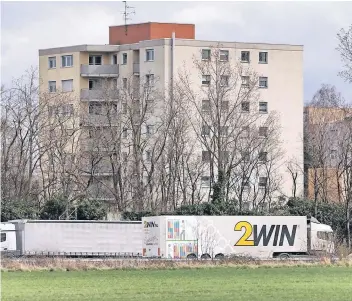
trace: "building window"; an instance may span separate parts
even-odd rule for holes
[[[259,63],[268,63],[268,52],[259,52]]]
[[[202,161],[205,162],[210,162],[210,152],[208,151],[202,151]]]
[[[221,126],[220,129],[220,136],[226,137],[227,135],[228,137],[228,126]]]
[[[146,85],[149,86],[153,86],[154,84],[154,74],[147,74],[146,77]]]
[[[259,112],[262,113],[267,113],[268,111],[268,103],[266,102],[259,102]]]
[[[259,87],[262,88],[268,88],[268,78],[266,77],[259,77]]]
[[[250,102],[246,101],[241,103],[241,108],[242,112],[249,112],[250,110]]]
[[[330,157],[333,161],[334,160],[337,158],[337,150],[331,150]]]
[[[154,130],[153,125],[147,125],[146,127],[146,131],[147,135],[152,135],[153,133],[153,128]]]
[[[259,188],[265,188],[267,185],[267,177],[259,177]]]
[[[153,113],[154,109],[154,100],[147,100],[146,103],[146,112],[151,113]]]
[[[210,127],[206,125],[203,125],[202,128],[201,135],[205,136],[209,136],[210,134]]]
[[[211,60],[211,50],[209,49],[202,49],[202,60],[206,60],[207,61]]]
[[[125,164],[128,160],[128,156],[127,152],[122,152],[122,157],[124,163],[125,161]]]
[[[220,61],[228,61],[229,59],[229,51],[227,50],[220,50]]]
[[[211,76],[209,75],[203,75],[202,78],[202,85],[208,85],[206,86],[210,85]]]
[[[117,55],[116,54],[112,56],[113,60],[113,64],[116,65],[117,65]]]
[[[122,112],[123,114],[127,114],[127,103],[122,103]]]
[[[202,176],[201,179],[201,185],[204,187],[209,187],[210,185],[210,177],[208,176]]]
[[[229,76],[222,75],[220,78],[220,85],[223,86],[228,86],[229,84]]]
[[[122,80],[123,84],[123,88],[126,89],[127,89],[127,78],[123,78]]]
[[[100,55],[90,55],[89,58],[89,65],[102,65],[102,56]]]
[[[250,87],[249,86],[250,79],[249,76],[241,76],[242,82],[242,86],[246,87]]]
[[[210,112],[210,101],[208,100],[202,100],[202,112]]]
[[[49,69],[53,69],[56,68],[56,57],[49,57],[48,59]]]
[[[123,53],[122,56],[122,63],[123,65],[127,64],[127,53]]]
[[[56,92],[56,81],[49,81],[49,92],[52,93]]]
[[[96,90],[102,87],[102,83],[101,80],[97,79],[89,79],[89,90]]]
[[[249,136],[250,129],[249,126],[246,126],[242,127],[242,132],[241,130],[240,137],[243,138],[248,138]]]
[[[250,154],[247,150],[246,152],[242,152],[242,158],[243,162],[249,162],[250,160]]]
[[[62,80],[62,92],[72,92],[73,90],[73,80],[71,79],[69,80]]]
[[[261,162],[266,162],[267,160],[267,152],[260,152],[258,156],[258,160]]]
[[[90,102],[89,105],[89,114],[94,115],[101,115],[102,113],[102,104],[97,102]]]
[[[64,55],[66,56],[62,56],[62,67],[72,67],[73,65],[73,56],[71,55]]]
[[[221,110],[225,112],[228,112],[229,108],[229,101],[222,101],[221,104]]]
[[[151,160],[151,151],[147,150],[149,151],[146,151],[146,160],[150,162]]]
[[[123,128],[123,138],[127,138],[128,136],[128,129],[127,128]]]
[[[146,49],[146,61],[154,61],[154,49]]]
[[[248,51],[241,51],[241,62],[245,62],[249,63],[250,59],[250,52]]]
[[[268,135],[268,128],[263,126],[261,127],[259,127],[259,136],[262,137],[267,137]]]
[[[65,116],[71,116],[75,113],[74,112],[73,104],[66,104],[61,107],[62,111],[62,115]]]

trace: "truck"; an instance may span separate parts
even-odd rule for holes
[[[71,220],[14,220],[0,224],[1,240],[1,253],[6,256],[52,255],[55,256],[63,255],[68,256],[89,256],[93,257],[108,256],[141,256],[142,242],[142,223],[139,221],[93,221]]]
[[[258,259],[280,258],[285,259],[295,257],[309,257],[323,254],[332,256],[334,252],[333,233],[331,226],[323,224],[314,218],[309,218],[305,216],[152,216],[142,218],[143,228],[143,257],[155,257],[169,259],[185,259],[189,258],[196,259],[218,259],[228,257],[248,257]]]

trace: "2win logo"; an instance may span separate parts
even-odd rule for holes
[[[245,231],[241,238],[236,242],[234,246],[259,246],[262,242],[262,246],[268,246],[272,237],[273,237],[272,246],[284,246],[285,238],[289,246],[293,246],[295,240],[296,232],[298,225],[293,225],[291,231],[289,229],[287,225],[271,225],[269,229],[265,224],[259,228],[258,225],[253,225],[246,221],[240,221],[234,226],[234,231],[240,231],[244,228]],[[253,234],[253,239],[249,241],[249,237]]]
[[[158,224],[156,222],[152,221],[150,222],[144,221],[144,228],[158,227]]]

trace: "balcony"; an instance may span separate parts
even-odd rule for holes
[[[81,65],[81,76],[84,77],[102,77],[106,78],[107,77],[118,77],[119,71],[119,65],[113,64],[115,65],[109,64],[111,65]]]
[[[117,89],[110,89],[106,90],[102,89],[97,89],[93,90],[87,89],[81,89],[81,93],[80,96],[82,100],[90,101],[95,100],[109,100],[114,99],[112,100],[118,99],[119,94]]]
[[[133,63],[133,74],[139,74],[140,72],[140,64],[138,63]]]

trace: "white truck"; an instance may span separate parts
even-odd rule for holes
[[[28,255],[45,255],[86,256],[141,256],[142,242],[142,226],[141,222],[118,221],[90,221],[68,220],[15,220],[0,224],[1,236],[1,253],[5,255],[15,255],[19,256]]]
[[[329,254],[334,254],[333,231],[329,225],[321,224],[315,218],[309,219],[304,216],[155,216],[143,218],[143,257],[156,257],[170,259],[197,258],[206,259],[215,258],[223,258],[229,256],[243,256],[260,259],[279,258],[286,258],[300,256],[315,256],[322,253]]]

